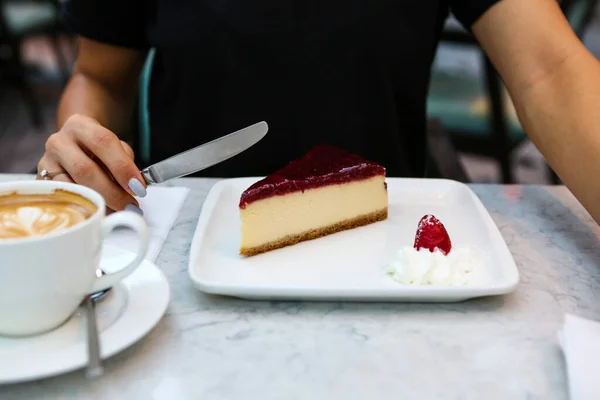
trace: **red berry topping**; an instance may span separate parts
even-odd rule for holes
[[[443,224],[433,215],[426,215],[419,221],[414,243],[414,248],[418,250],[422,248],[428,249],[432,252],[437,248],[446,256],[451,250],[451,240]]]

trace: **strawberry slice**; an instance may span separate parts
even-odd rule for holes
[[[433,215],[426,215],[419,221],[414,243],[414,248],[418,250],[425,248],[432,252],[437,248],[446,256],[451,250],[451,240],[443,224]]]

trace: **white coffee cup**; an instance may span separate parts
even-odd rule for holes
[[[102,196],[92,189],[79,185],[55,181],[19,181],[0,183],[0,196],[12,193],[25,194],[49,194],[59,189],[80,195],[94,203],[98,210],[90,217],[67,229],[36,236],[10,239],[0,239],[0,335],[32,335],[48,331],[59,326],[69,318],[87,295],[113,286],[134,271],[144,259],[148,247],[149,233],[144,218],[133,212],[118,212],[105,217],[105,202]],[[139,247],[135,258],[121,269],[113,273],[103,275],[99,269],[102,241],[114,228],[123,226],[135,230],[139,239]]]

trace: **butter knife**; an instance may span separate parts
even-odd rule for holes
[[[268,131],[268,126],[266,122],[262,121],[199,146],[168,158],[143,169],[141,172],[147,184],[152,184],[161,183],[171,179],[177,178],[197,172],[224,161],[237,155],[246,150],[258,142],[265,136]]]

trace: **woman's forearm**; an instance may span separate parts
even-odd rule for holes
[[[122,138],[126,136],[130,130],[134,118],[133,109],[138,83],[138,77],[143,65],[146,54],[142,51],[124,48],[105,44],[81,37],[78,41],[78,56],[75,65],[73,75],[63,93],[59,106],[57,118],[58,130],[62,127],[68,118],[74,114],[81,114],[95,119],[102,125]]]
[[[598,223],[600,223],[600,152],[600,63],[587,51],[581,51],[567,60],[547,79],[539,82],[520,98],[515,98],[516,107],[523,126],[528,135],[544,155],[550,165]]]
[[[75,114],[81,114],[96,119],[99,123],[113,132],[122,138],[127,137],[131,129],[134,116],[133,111],[133,96],[129,94],[125,95],[111,92],[111,90],[99,82],[81,73],[75,73],[69,82],[64,91],[59,105],[57,119],[57,128],[60,129],[69,117]]]

